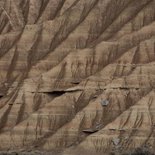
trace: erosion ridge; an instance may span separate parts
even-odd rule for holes
[[[120,153],[126,151],[130,151],[139,147],[145,147],[151,151],[155,151],[155,139],[154,135],[155,121],[155,114],[154,110],[155,98],[154,86],[155,84],[155,0],[47,0],[0,0],[0,150],[37,150],[51,152],[60,152],[64,155],[75,155],[80,153],[107,154],[114,151]],[[102,101],[107,101],[108,105],[102,105]],[[92,132],[87,133],[87,130]]]

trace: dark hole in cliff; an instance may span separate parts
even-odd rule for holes
[[[65,91],[54,91],[52,92],[47,92],[47,94],[53,96],[53,97],[57,97],[62,95],[66,93]]]

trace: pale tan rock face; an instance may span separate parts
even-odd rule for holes
[[[138,147],[147,147],[150,151],[155,151],[155,94],[154,90],[155,82],[155,0],[0,0],[0,150],[34,149],[44,151],[58,151],[65,155],[94,154],[107,154],[113,151],[116,152],[130,151]]]

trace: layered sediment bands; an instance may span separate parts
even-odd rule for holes
[[[82,153],[83,152],[92,153],[91,151],[99,153],[103,152],[107,152],[110,150],[129,150],[134,148],[132,147],[139,147],[143,146],[147,147],[151,150],[154,149],[154,110],[150,109],[153,108],[154,98],[154,91],[152,91],[136,103],[136,105],[132,106],[132,107],[125,111],[111,123],[107,125],[101,130],[95,134],[91,135],[75,148],[73,149],[68,149],[65,153],[65,154],[71,152],[76,154],[80,149]],[[119,139],[119,143],[116,145],[112,142],[117,139]]]
[[[154,152],[154,109],[155,61],[155,0],[56,0],[1,0],[0,3],[0,150],[31,149],[39,149],[43,151],[60,152],[67,155],[92,153],[97,154],[107,154],[112,151],[120,153],[127,150],[131,150],[137,147],[147,147]]]

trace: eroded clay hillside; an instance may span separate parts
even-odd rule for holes
[[[35,150],[60,152],[65,155],[93,154],[107,154],[112,151],[117,152],[129,151],[139,147],[145,147],[155,152],[155,94],[154,90],[155,84],[155,0],[0,0],[0,150],[18,150],[22,149],[26,150],[30,149]]]

